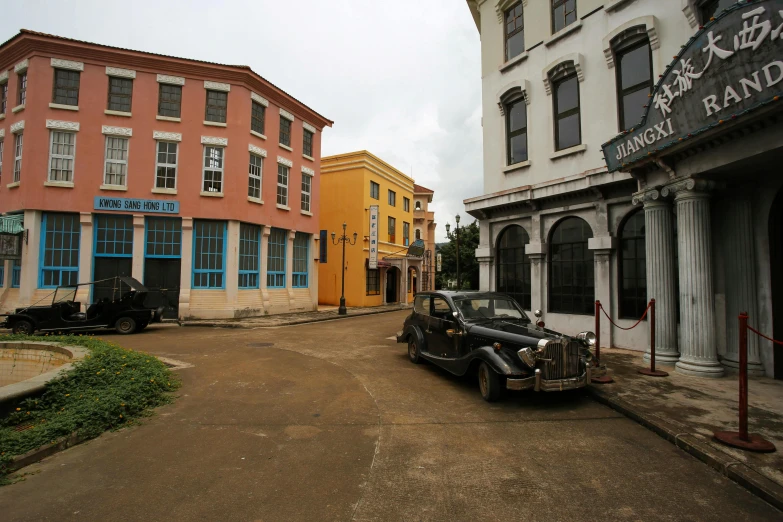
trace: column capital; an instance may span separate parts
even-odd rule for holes
[[[660,197],[661,195],[659,189],[648,189],[633,194],[632,199],[632,204],[634,205],[643,204],[645,207],[655,203],[660,204],[665,204],[665,201],[661,200]]]
[[[666,197],[673,196],[678,199],[685,197],[697,197],[705,198],[710,197],[709,192],[718,185],[713,181],[691,178],[686,178],[674,182],[665,186],[661,190],[661,196]]]

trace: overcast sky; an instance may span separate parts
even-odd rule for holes
[[[58,1],[26,0],[5,3],[0,23],[0,41],[5,41],[23,28],[109,45],[228,64],[244,64],[336,123],[323,132],[323,155],[367,149],[435,192],[432,208],[436,214],[439,241],[445,237],[445,223],[461,213],[463,225],[473,220],[464,211],[462,199],[482,194],[480,41],[466,2],[457,0],[298,0],[206,1],[136,0],[124,2],[85,0]]]

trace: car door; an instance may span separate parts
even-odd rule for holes
[[[456,337],[449,337],[446,330],[458,328],[453,315],[453,310],[445,298],[438,296],[432,296],[431,311],[428,321],[428,329],[425,333],[427,339],[428,351],[432,354],[439,357],[453,358],[457,358],[457,346],[455,340]]]

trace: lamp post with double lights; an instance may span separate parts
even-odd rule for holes
[[[353,242],[346,234],[347,224],[344,222],[342,226],[343,231],[341,236],[337,237],[335,232],[330,233],[334,246],[342,242],[342,268],[341,291],[341,296],[338,311],[338,315],[347,315],[347,309],[345,303],[344,289],[345,271],[345,248],[346,242],[352,246],[356,244],[358,234],[354,231],[353,236]]]
[[[459,255],[459,228],[460,216],[458,213],[455,218],[456,224],[455,228],[456,238],[456,266],[457,290],[461,289],[460,288],[460,278]],[[447,235],[450,231],[450,224],[447,222],[446,227]]]

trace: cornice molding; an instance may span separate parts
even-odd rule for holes
[[[228,146],[228,138],[208,136],[201,136],[201,144],[207,145],[222,146]]]
[[[25,120],[21,120],[14,123],[10,126],[10,132],[13,134],[18,133],[24,130],[25,126]]]
[[[310,124],[305,121],[303,121],[303,128],[313,133],[314,135],[316,132],[316,128]]]
[[[80,123],[76,122],[56,120],[52,120],[46,119],[46,128],[51,129],[63,130],[72,131],[80,131]]]
[[[291,121],[291,122],[295,121],[294,115],[291,113],[280,107],[279,112],[280,112],[280,116]]]
[[[183,77],[173,76],[161,74],[157,74],[157,78],[156,79],[158,83],[184,86],[185,82],[185,78]]]
[[[128,69],[106,66],[105,71],[106,75],[116,77],[135,79],[136,77],[136,71]]]
[[[61,69],[80,71],[80,72],[84,70],[84,62],[79,62],[55,58],[51,58],[51,67]]]
[[[153,139],[158,140],[169,141],[173,141],[182,142],[182,134],[178,133],[159,131],[153,131]]]
[[[582,68],[584,61],[583,56],[579,53],[572,53],[563,56],[547,65],[543,71],[543,79],[547,95],[552,95],[552,77],[556,75],[562,70],[567,69],[571,69],[575,70],[579,82],[584,82],[584,74]]]
[[[315,171],[312,169],[305,166],[302,166],[301,168],[301,172],[310,176],[314,176],[315,175]]]
[[[9,74],[7,70],[0,73],[0,84],[3,84],[7,82],[9,77]]]
[[[506,10],[518,2],[518,0],[498,0],[495,5],[495,10],[497,14],[499,24],[504,22],[504,15]],[[522,0],[523,11],[527,6],[528,4],[528,0]],[[524,16],[524,10],[522,15]]]
[[[675,182],[665,186],[661,190],[661,195],[664,197],[676,196],[684,193],[693,192],[705,193],[716,187],[716,183],[712,181],[690,178],[675,181]]]
[[[269,103],[267,99],[254,92],[251,91],[251,99],[264,106],[264,107],[268,107]]]
[[[660,48],[660,41],[658,36],[657,23],[657,19],[653,16],[644,16],[636,18],[625,23],[616,28],[603,38],[603,51],[607,65],[610,69],[614,67],[614,47],[621,44],[629,38],[636,36],[636,35],[646,33],[649,40],[651,50],[656,50]]]
[[[14,68],[14,72],[18,74],[27,70],[29,65],[29,61],[30,60],[26,59],[16,64]]]
[[[277,163],[285,166],[290,167],[289,168],[293,166],[293,161],[282,157],[281,156],[277,156]]]
[[[111,126],[102,126],[102,134],[107,135],[123,136],[132,137],[132,128],[119,127]]]
[[[249,152],[265,158],[267,157],[267,151],[264,149],[251,144],[249,144]]]
[[[204,88],[210,90],[218,91],[229,92],[231,88],[231,85],[227,83],[222,83],[210,81],[204,81]]]

